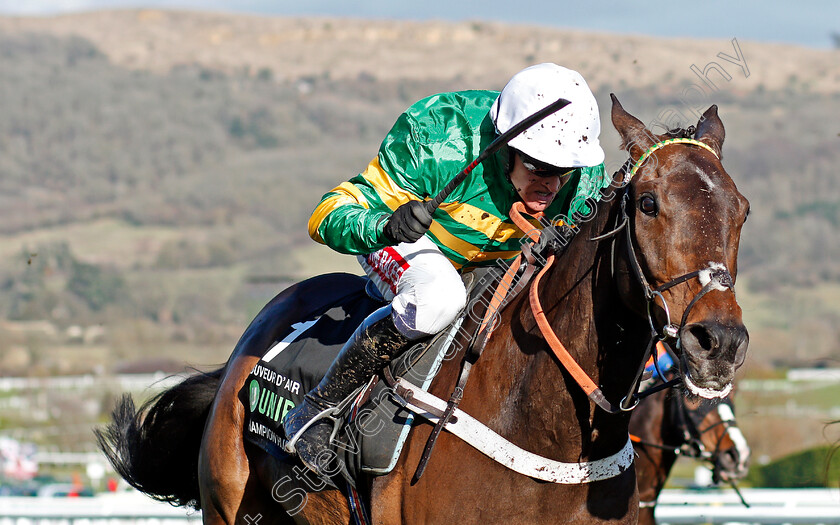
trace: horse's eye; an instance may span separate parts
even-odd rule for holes
[[[642,196],[639,200],[639,210],[648,215],[655,216],[658,214],[658,206],[656,201],[653,196],[647,194]]]
[[[745,224],[750,214],[751,209],[748,207],[744,217],[744,222]]]

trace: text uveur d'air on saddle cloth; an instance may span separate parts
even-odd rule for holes
[[[325,305],[322,312],[292,324],[287,334],[268,349],[253,369],[240,393],[240,399],[246,407],[245,438],[277,457],[285,457],[283,449],[286,439],[282,430],[281,421],[289,411],[303,401],[304,395],[318,383],[355,329],[371,312],[382,305],[360,291],[345,298],[339,305]]]

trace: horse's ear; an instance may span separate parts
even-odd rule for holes
[[[627,150],[633,159],[638,159],[642,154],[646,150],[656,142],[652,134],[641,121],[627,112],[622,106],[615,95],[611,93],[610,95],[612,102],[611,118],[614,126],[619,133],[621,138],[621,149]]]
[[[718,115],[718,109],[716,105],[711,105],[704,113],[698,122],[696,129],[695,138],[709,145],[720,155],[725,136],[725,130],[723,124]]]

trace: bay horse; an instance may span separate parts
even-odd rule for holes
[[[725,396],[746,353],[748,337],[733,290],[741,228],[749,206],[719,161],[725,132],[714,105],[699,120],[693,139],[654,135],[612,96],[612,120],[631,159],[589,215],[581,218],[558,266],[550,266],[529,294],[520,294],[504,309],[463,394],[459,408],[514,445],[548,460],[586,467],[627,450],[630,412],[599,408],[549,349],[530,302],[536,295],[550,329],[567,346],[568,354],[604,398],[615,404],[630,392],[653,336],[666,338],[678,348],[687,401]],[[285,480],[307,473],[298,462],[277,460],[242,439],[246,408],[238,395],[247,377],[267,349],[286,334],[309,298],[297,284],[278,295],[252,320],[223,369],[189,378],[137,412],[129,398],[116,407],[112,424],[99,434],[101,447],[125,479],[154,498],[200,507],[205,524],[274,523],[350,523],[350,508],[342,492],[320,484],[302,496],[284,489]],[[421,479],[411,482],[432,427],[415,423],[393,470],[387,475],[357,481],[375,523],[594,523],[631,524],[637,520],[638,498],[634,469],[625,464],[615,475],[588,483],[552,483],[515,473],[444,431]],[[445,362],[428,392],[446,400],[456,382],[460,363],[455,358]]]
[[[646,398],[633,412],[630,423],[630,431],[636,453],[635,467],[639,494],[639,525],[655,525],[655,508],[658,497],[664,487],[673,466],[679,456],[694,458],[709,463],[712,469],[714,483],[729,482],[741,479],[747,474],[750,449],[734,418],[734,409],[731,395],[717,403],[706,401],[693,408],[686,406],[681,395],[670,390],[662,390]]]

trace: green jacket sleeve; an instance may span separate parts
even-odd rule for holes
[[[324,196],[309,219],[309,234],[315,240],[341,253],[359,255],[371,253],[388,245],[383,233],[384,224],[390,216],[391,210],[375,197],[375,190],[362,174],[335,188]]]

